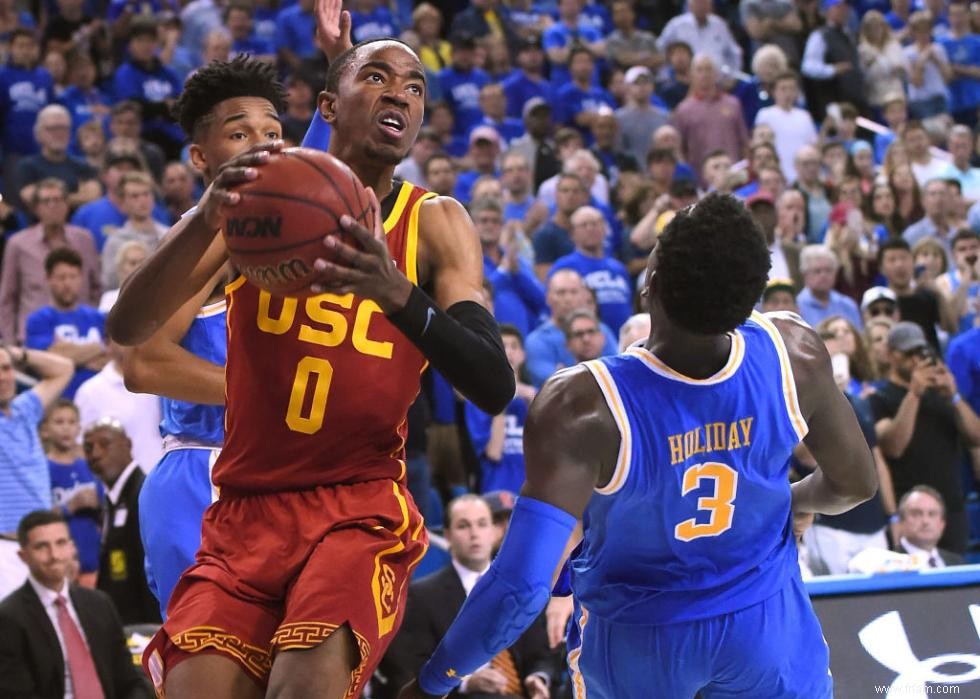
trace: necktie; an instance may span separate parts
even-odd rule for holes
[[[499,671],[506,677],[507,681],[503,694],[511,696],[523,697],[524,695],[521,681],[513,656],[509,649],[504,649],[493,658],[490,663],[491,667]]]
[[[938,566],[938,562],[936,557],[934,554],[930,556],[929,561],[929,566],[933,568],[939,567]]]
[[[72,683],[74,698],[79,699],[104,699],[104,695],[92,657],[81,633],[68,611],[66,599],[59,594],[56,601],[58,623],[67,653],[67,662]]]

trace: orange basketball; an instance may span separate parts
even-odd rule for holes
[[[224,208],[226,219],[223,233],[232,262],[251,283],[275,295],[310,296],[309,287],[315,275],[313,264],[317,258],[330,259],[331,251],[322,244],[326,235],[337,235],[345,242],[356,246],[354,239],[340,227],[340,217],[348,214],[371,231],[375,225],[375,214],[364,186],[348,166],[328,153],[306,148],[290,148],[271,156],[269,163],[258,168],[258,178],[235,188],[242,195],[239,203]]]

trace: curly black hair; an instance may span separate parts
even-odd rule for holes
[[[392,42],[401,44],[407,48],[414,54],[414,50],[406,43],[398,39],[391,37],[377,37],[360,42],[349,49],[343,52],[329,64],[326,75],[325,84],[325,91],[333,93],[337,93],[341,77],[353,61],[359,49],[364,46],[374,43],[383,42]]]
[[[770,254],[763,234],[746,208],[732,196],[712,193],[695,205],[677,213],[660,236],[655,252],[657,266],[653,281],[658,299],[670,320],[691,333],[710,335],[730,332],[747,319],[764,291],[770,267]]]
[[[188,79],[174,109],[174,116],[186,134],[199,141],[200,129],[206,122],[215,106],[226,100],[241,97],[257,97],[269,100],[278,113],[285,109],[285,90],[278,78],[275,67],[271,64],[253,59],[246,55],[240,55],[229,61],[213,61],[196,72]]]

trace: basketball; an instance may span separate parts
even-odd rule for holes
[[[344,242],[356,246],[354,238],[340,227],[340,217],[347,214],[372,231],[375,225],[375,214],[364,186],[348,166],[328,153],[306,148],[291,148],[272,155],[268,163],[258,168],[258,178],[234,188],[242,197],[236,205],[223,207],[226,220],[223,233],[232,262],[251,283],[275,295],[310,296],[309,287],[315,275],[313,264],[317,258],[330,259],[332,252],[323,245],[324,236],[339,235]]]

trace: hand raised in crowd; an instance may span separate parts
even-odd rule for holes
[[[79,489],[68,501],[65,506],[71,515],[83,510],[97,510],[100,506],[97,489],[93,486]]]
[[[491,667],[485,667],[478,670],[469,676],[466,681],[466,687],[467,693],[503,694],[506,691],[508,682],[507,678],[503,673],[496,669]]]
[[[518,271],[519,267],[519,252],[520,246],[519,242],[520,222],[516,221],[508,221],[503,227],[500,242],[503,252],[501,266],[509,272],[513,273]]]
[[[945,364],[939,363],[935,366],[934,377],[934,387],[940,395],[947,399],[952,399],[957,392],[957,385],[954,377]]]
[[[316,21],[316,41],[328,60],[332,61],[344,51],[352,47],[351,32],[351,17],[348,11],[342,9],[343,4],[342,0],[316,0],[314,10]]]

